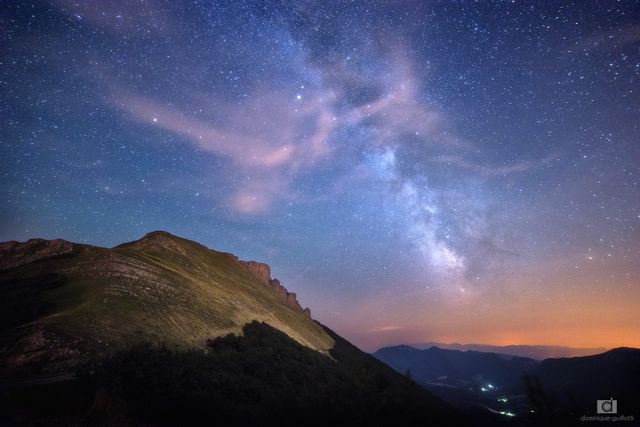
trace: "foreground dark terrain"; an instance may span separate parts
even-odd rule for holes
[[[336,341],[330,357],[300,345],[283,333],[263,323],[253,322],[244,326],[242,337],[231,335],[211,340],[204,349],[176,351],[163,347],[138,345],[82,367],[76,371],[76,380],[47,384],[25,384],[12,388],[4,397],[3,413],[12,413],[8,421],[18,424],[34,420],[61,425],[83,421],[102,423],[157,425],[332,425],[341,424],[364,425],[440,425],[466,421],[461,416],[405,378],[361,352],[334,334]]]
[[[240,260],[163,232],[154,232],[135,242],[107,249],[56,241],[33,240],[25,243],[12,242],[1,244],[0,280],[2,328],[0,333],[1,425],[241,425],[455,425],[491,423],[493,418],[480,418],[458,411],[311,319],[309,311],[301,309],[294,295],[270,277],[268,265]]]

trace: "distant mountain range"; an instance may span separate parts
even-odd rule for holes
[[[310,312],[301,308],[295,296],[271,276],[267,264],[241,261],[236,257],[163,232],[151,232],[139,240],[108,249],[57,240],[0,243],[0,425],[281,425],[440,425],[451,422],[461,425],[477,422],[352,345],[310,317]]]
[[[587,348],[578,348],[562,346],[534,345],[513,345],[499,346],[479,344],[438,343],[434,342],[426,342],[428,343],[408,344],[412,347],[419,349],[426,349],[434,346],[443,349],[467,351],[469,350],[474,351],[497,353],[530,358],[538,360],[543,360],[549,358],[571,357],[592,355],[603,353],[609,349],[601,347]]]
[[[520,381],[524,372],[529,372],[539,363],[533,359],[474,351],[463,351],[443,349],[436,347],[421,350],[403,345],[392,347],[383,348],[373,353],[374,357],[390,365],[399,372],[409,373],[413,379],[420,383],[428,383],[448,385],[454,387],[480,389],[484,387],[491,388],[499,387],[503,388]]]
[[[618,401],[619,414],[640,415],[640,349],[618,348],[596,355],[567,358],[550,358],[539,362],[533,359],[495,353],[442,349],[435,347],[420,349],[402,345],[383,348],[373,353],[374,357],[388,364],[397,371],[411,377],[419,384],[458,407],[478,407],[510,417],[525,417],[546,425],[567,425],[577,423],[582,415],[596,415],[596,404],[598,400],[613,399]]]

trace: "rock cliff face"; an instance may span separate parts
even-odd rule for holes
[[[271,279],[270,274],[270,268],[267,264],[254,261],[240,261],[241,265],[242,265],[257,278],[266,286],[268,286]]]
[[[263,284],[274,292],[284,300],[291,306],[304,312],[309,317],[311,317],[311,313],[309,308],[302,309],[297,299],[296,293],[290,292],[282,285],[278,279],[272,279],[269,265],[254,261],[239,261],[242,266],[243,266]]]

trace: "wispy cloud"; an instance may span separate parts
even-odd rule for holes
[[[181,136],[198,149],[228,159],[242,171],[249,174],[249,179],[239,180],[236,193],[230,196],[229,204],[232,209],[244,214],[258,214],[267,212],[273,201],[291,194],[290,183],[299,172],[313,167],[317,162],[330,156],[333,149],[328,143],[336,126],[330,108],[331,94],[317,95],[308,102],[283,93],[273,92],[255,95],[245,102],[226,104],[219,103],[215,120],[195,117],[179,107],[170,107],[165,103],[121,89],[109,94],[108,101],[115,107],[128,113],[130,118],[152,126],[156,126]]]
[[[505,176],[511,174],[523,172],[535,167],[543,164],[557,157],[557,153],[541,159],[517,161],[513,163],[505,165],[492,165],[485,163],[476,161],[476,162],[470,160],[461,155],[444,155],[429,157],[426,159],[431,162],[461,169],[475,173],[482,177],[490,178],[491,177]]]
[[[391,57],[384,59],[385,67],[374,81],[373,91],[379,95],[374,98],[358,102],[350,98],[349,93],[365,85],[371,88],[372,82],[354,68],[341,63],[319,67],[312,63],[305,66],[318,71],[319,83],[298,93],[275,88],[257,89],[247,98],[232,102],[209,99],[206,94],[195,92],[186,94],[185,98],[190,100],[189,106],[141,95],[128,87],[119,87],[107,94],[107,100],[114,107],[127,113],[129,118],[179,135],[198,149],[228,159],[247,175],[251,175],[254,179],[238,181],[236,192],[229,197],[229,206],[240,214],[265,214],[276,200],[294,197],[295,191],[290,186],[301,171],[309,172],[342,148],[334,140],[339,131],[360,126],[367,129],[371,138],[368,142],[372,147],[394,146],[406,135],[422,138],[428,143],[459,149],[469,146],[444,129],[445,121],[440,113],[419,100],[419,87],[410,62],[402,49],[396,49]],[[206,114],[193,114],[194,109]]]
[[[386,325],[384,326],[379,326],[371,329],[367,332],[372,333],[389,332],[396,331],[402,329],[404,329],[400,326],[390,325]]]

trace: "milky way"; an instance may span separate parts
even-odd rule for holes
[[[50,2],[9,1],[1,10],[1,171],[0,238],[22,240],[32,237],[60,238],[111,246],[160,228],[244,258],[264,261],[319,319],[365,348],[400,342],[441,341],[586,345],[640,345],[640,54],[640,9],[635,2],[336,2],[177,2],[154,0],[134,2],[57,0]]]

